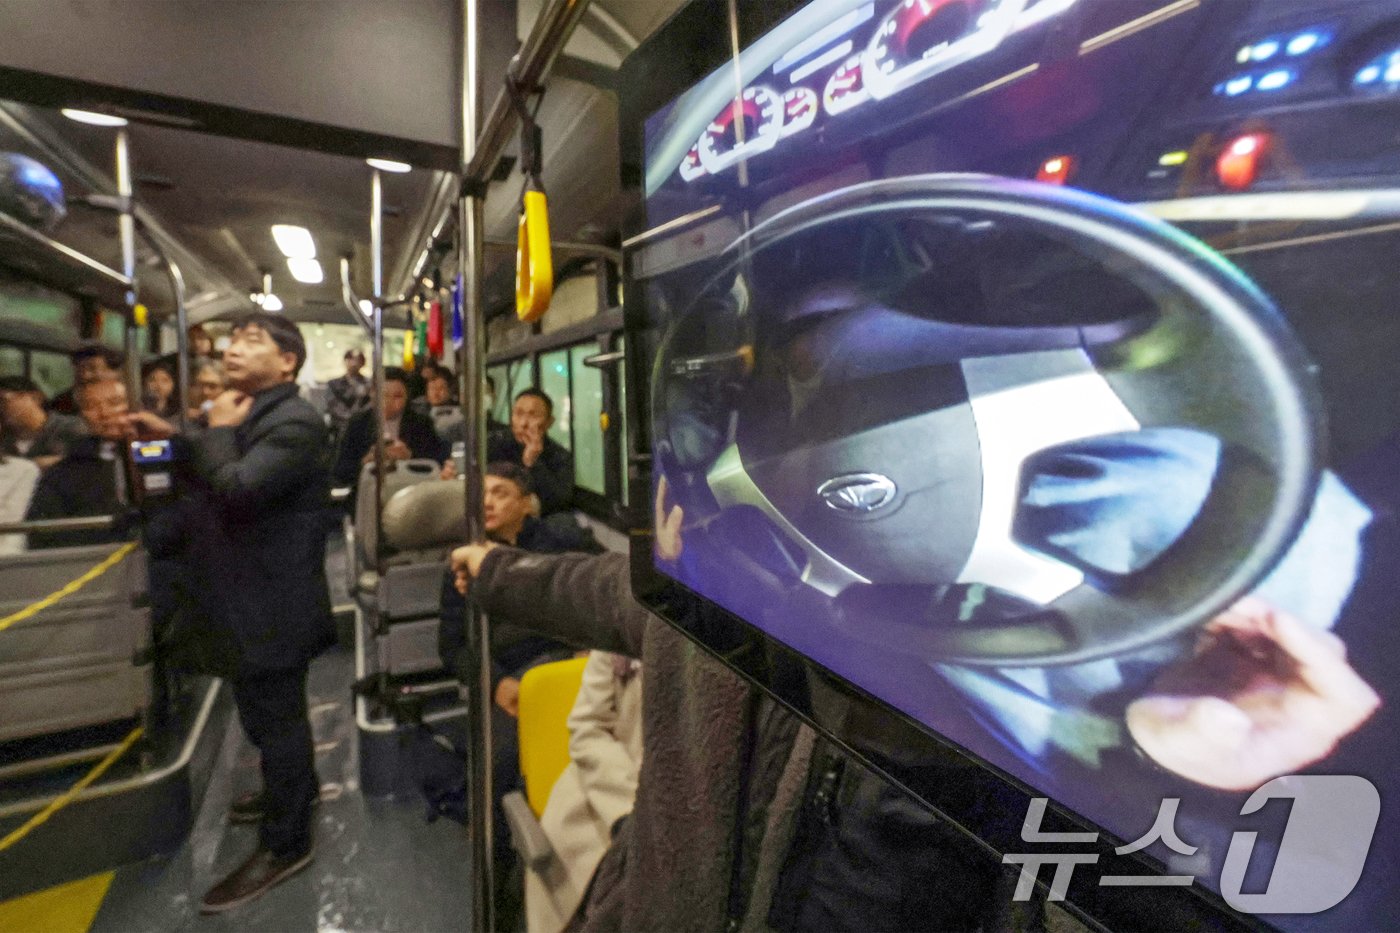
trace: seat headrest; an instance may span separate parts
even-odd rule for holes
[[[394,492],[385,504],[382,519],[383,544],[396,551],[415,550],[456,545],[465,541],[467,533],[465,513],[465,479],[426,481]]]

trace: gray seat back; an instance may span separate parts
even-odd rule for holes
[[[148,587],[144,553],[139,548],[120,563],[76,592],[0,634],[0,742],[139,716],[150,701],[150,667],[133,665],[134,654],[150,645],[150,610],[133,608]],[[81,547],[45,549],[0,557],[0,617],[7,616],[61,589],[112,554],[118,546],[107,544]]]

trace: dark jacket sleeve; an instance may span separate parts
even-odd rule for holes
[[[365,412],[361,412],[351,417],[342,436],[332,474],[334,483],[338,486],[354,485],[358,481],[362,459],[372,443],[370,421]]]
[[[631,597],[628,555],[534,554],[510,548],[497,548],[487,555],[472,586],[472,594],[488,614],[569,644],[640,657],[644,634],[648,625],[660,623]]]
[[[256,438],[246,451],[240,452],[235,428],[221,427],[207,429],[191,438],[196,470],[208,484],[215,498],[229,506],[242,509],[252,508],[303,485],[321,469],[325,432],[322,426],[310,420],[288,419],[271,426]]]
[[[542,514],[546,515],[568,509],[572,503],[574,480],[573,455],[559,444],[548,444],[533,466],[528,470],[535,493],[539,496]]]

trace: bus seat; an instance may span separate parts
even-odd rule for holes
[[[387,546],[400,553],[455,546],[465,541],[467,533],[465,514],[465,479],[420,484],[398,490],[385,503],[381,528]]]
[[[139,549],[79,591],[0,634],[0,742],[139,717],[151,700],[151,668],[135,666],[132,659],[150,645],[150,616],[143,597],[148,588],[144,552]],[[112,554],[117,545],[102,545],[36,550],[0,558],[0,617],[7,616],[56,591]]]
[[[358,484],[354,527],[357,546],[356,561],[361,570],[376,567],[380,541],[377,536],[374,466],[371,462],[362,468]],[[440,468],[435,461],[424,459],[411,459],[397,464],[396,468],[387,472],[383,480],[382,501],[387,503],[398,491],[419,484],[438,480]]]
[[[567,721],[579,691],[587,658],[581,657],[540,665],[526,672],[520,682],[518,727],[520,764],[526,790],[512,792],[502,797],[502,806],[511,834],[513,846],[528,867],[539,871],[554,853],[539,821],[554,785],[569,763],[569,736]]]
[[[531,810],[537,817],[542,814],[554,784],[569,762],[569,736],[567,721],[580,689],[587,658],[581,657],[540,665],[526,672],[520,683],[518,732],[522,774]]]

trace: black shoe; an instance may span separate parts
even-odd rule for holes
[[[250,792],[242,795],[234,800],[228,811],[228,821],[232,824],[255,824],[261,822],[265,814],[264,798],[262,792]],[[312,808],[319,806],[320,800],[319,795],[312,802]]]
[[[313,856],[311,847],[301,854],[280,857],[260,847],[252,856],[205,895],[200,907],[201,913],[210,914],[231,910],[250,902],[309,865]]]

